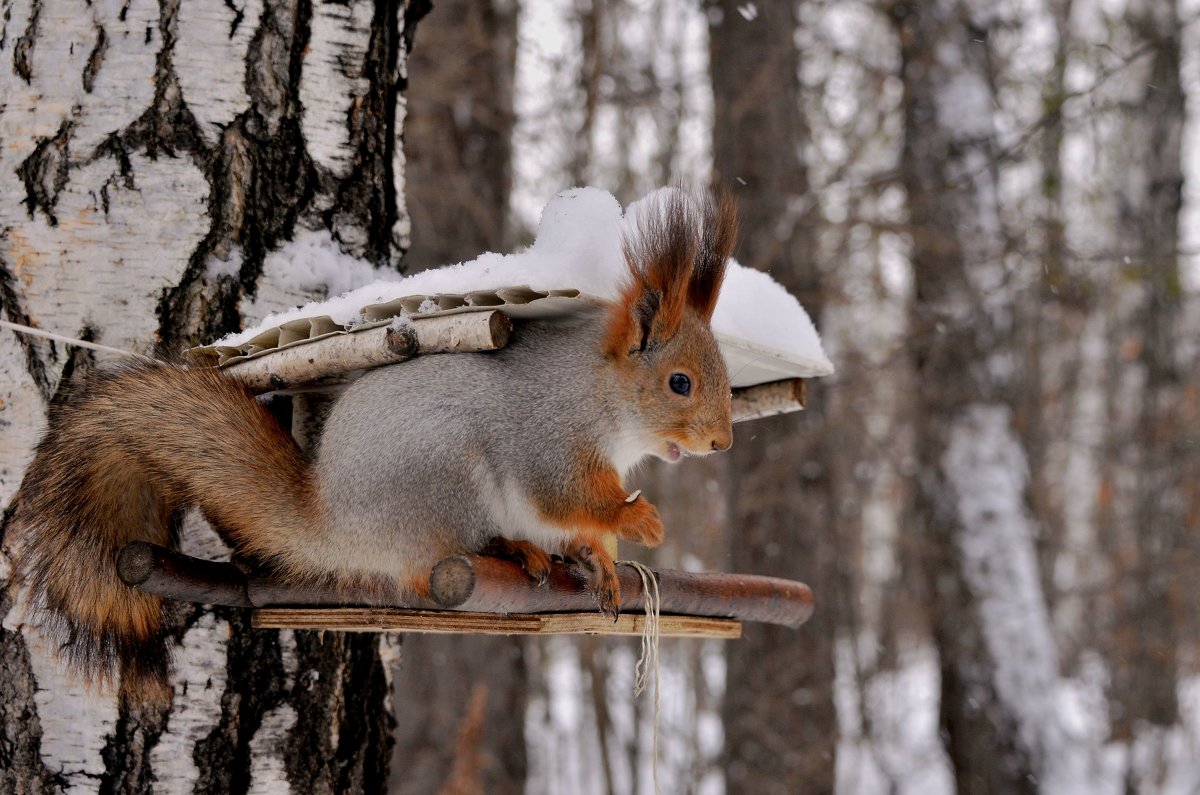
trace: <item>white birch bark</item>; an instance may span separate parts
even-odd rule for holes
[[[266,0],[139,0],[80,3],[69,0],[10,0],[0,20],[0,304],[3,319],[131,351],[176,354],[182,346],[237,328],[243,306],[259,313],[292,305],[309,293],[289,287],[286,268],[262,278],[265,257],[305,230],[316,230],[346,252],[382,263],[397,263],[404,243],[400,101],[414,22],[405,4],[357,2],[347,6]],[[11,752],[0,774],[0,791],[149,791],[333,792],[384,792],[387,777],[388,683],[395,650],[380,654],[377,638],[253,631],[242,612],[174,604],[166,619],[176,635],[173,707],[163,715],[120,709],[112,692],[86,690],[49,649],[23,608],[23,596],[6,592],[0,604],[0,713],[0,739]],[[40,433],[49,401],[104,356],[0,329],[0,518],[3,522]],[[184,551],[213,559],[229,553],[201,518],[192,514],[180,527]],[[340,710],[350,701],[360,705],[355,721],[330,734]]]

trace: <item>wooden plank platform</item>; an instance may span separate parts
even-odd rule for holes
[[[401,609],[397,608],[334,608],[260,608],[252,613],[252,626],[264,629],[301,629],[358,632],[389,631],[444,634],[451,633],[518,635],[551,634],[628,635],[641,636],[647,619],[643,612],[621,614],[616,622],[595,611],[583,613],[529,613],[515,614]],[[735,639],[742,637],[742,622],[735,619],[682,615],[661,615],[659,625],[661,637],[672,637]]]

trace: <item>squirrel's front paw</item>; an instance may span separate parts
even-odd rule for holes
[[[587,580],[590,589],[596,597],[601,612],[615,620],[619,617],[620,593],[620,586],[614,562],[605,550],[601,541],[597,538],[588,538],[571,541],[563,551],[565,555],[575,561]]]
[[[665,529],[656,507],[640,495],[636,500],[627,504],[622,510],[620,527],[617,534],[623,539],[641,544],[648,547],[654,547],[660,545],[664,539]]]

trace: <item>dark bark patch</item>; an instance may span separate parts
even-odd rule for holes
[[[250,129],[256,135],[274,136],[285,118],[298,119],[301,108],[298,95],[304,50],[309,40],[312,10],[310,1],[270,0],[264,4],[257,30],[248,47],[245,87],[258,118],[252,121],[264,124],[266,130]]]
[[[57,133],[52,137],[42,139],[35,148],[32,154],[19,165],[17,171],[25,187],[25,205],[31,219],[39,208],[46,216],[51,226],[57,226],[57,219],[54,212],[58,196],[68,180],[69,168],[69,139],[73,124],[70,120],[64,120]]]
[[[44,764],[40,756],[42,731],[34,697],[37,687],[24,641],[18,633],[0,629],[0,792],[59,792],[66,782],[57,781],[55,776]]]
[[[276,135],[260,137],[248,134],[253,124],[244,128],[251,166],[248,184],[239,186],[245,192],[239,199],[245,215],[236,236],[246,253],[246,261],[261,264],[262,257],[284,240],[291,237],[298,215],[313,199],[315,183],[313,166],[307,154],[298,115],[282,120]],[[256,280],[261,271],[257,269],[252,274]]]
[[[108,737],[101,754],[105,767],[105,772],[100,778],[98,792],[102,795],[149,792],[153,790],[154,776],[150,762],[151,751],[159,740],[165,727],[166,713],[159,711],[122,709],[113,731]]]
[[[234,18],[231,23],[228,36],[231,39],[236,35],[237,31],[244,19],[244,5],[239,7],[231,0],[225,0],[224,5],[234,12]]]
[[[285,750],[285,763],[293,790],[304,792],[383,793],[387,791],[388,766],[395,722],[385,707],[387,684],[374,636],[342,633],[296,632],[298,671],[290,700],[298,716]],[[334,748],[330,738],[332,725],[337,725],[338,743]]]
[[[38,26],[42,5],[41,0],[34,0],[31,6],[29,19],[24,34],[18,39],[14,49],[13,64],[15,73],[27,83],[31,82],[33,71],[32,60],[34,47],[38,34]]]
[[[162,43],[156,58],[154,98],[145,112],[119,136],[122,146],[129,150],[144,150],[150,157],[155,157],[161,152],[171,155],[181,152],[191,153],[198,167],[205,168],[204,155],[206,151],[199,125],[184,101],[173,63],[173,51],[177,36],[176,31],[179,0],[160,0],[160,15],[158,25]],[[146,41],[150,41],[152,29],[147,28]]]
[[[250,742],[260,727],[265,714],[283,701],[286,694],[286,676],[283,666],[278,633],[254,630],[250,625],[249,612],[235,609],[217,609],[217,614],[229,622],[231,631],[226,668],[227,684],[221,702],[222,715],[213,731],[196,745],[193,755],[199,774],[194,791],[198,793],[218,792],[245,793],[250,785],[251,756]]]
[[[97,73],[102,65],[108,48],[107,34],[105,28],[98,23],[96,24],[97,36],[96,43],[90,55],[82,76],[82,83],[86,93],[92,93]]]
[[[27,648],[21,635],[0,627],[0,792],[27,792],[34,793],[60,791],[65,785],[44,764],[40,756],[42,731],[34,697],[37,685],[30,662]],[[11,607],[11,595],[6,589],[0,592],[0,619],[6,615]],[[9,512],[0,528],[0,538],[7,523]]]
[[[388,788],[389,766],[394,740],[395,719],[385,705],[388,694],[388,682],[378,651],[378,637],[369,634],[348,636],[347,660],[343,670],[342,688],[345,695],[341,700],[345,714],[336,757],[341,775],[336,792],[386,793]]]
[[[243,269],[243,277],[257,281],[263,255],[292,234],[296,220],[315,195],[315,171],[308,155],[301,125],[302,108],[299,93],[303,54],[308,45],[311,31],[312,4],[304,0],[296,4],[289,1],[266,4],[255,39],[250,44],[246,86],[252,106],[238,120],[250,168],[249,174],[225,173],[225,178],[240,177],[245,180],[241,201],[245,211],[243,222],[237,231],[237,240],[245,250],[247,262],[260,266]]]
[[[111,188],[117,187],[129,190],[136,190],[135,176],[128,150],[119,133],[113,133],[98,146],[88,160],[89,163],[104,158],[110,158],[116,162],[118,168],[104,181],[95,197],[107,219],[111,205]]]
[[[0,24],[0,52],[7,50],[8,36],[8,27],[12,14],[12,4],[6,4],[4,10],[2,21]]]
[[[0,255],[0,308],[10,321],[23,325],[32,325],[31,318],[24,310],[21,304],[15,278]],[[17,333],[16,338],[24,354],[26,370],[44,399],[49,401],[52,391],[44,362],[38,352],[39,344],[34,337]]]
[[[377,4],[362,70],[370,88],[349,111],[347,122],[350,142],[355,152],[350,171],[337,187],[337,202],[325,215],[324,224],[337,236],[339,227],[349,226],[366,233],[366,250],[360,253],[378,266],[391,265],[399,260],[398,243],[391,237],[398,210],[393,188],[394,181],[393,166],[396,142],[394,110],[402,79],[397,68],[401,51],[407,52],[411,47],[415,23],[428,9],[428,4],[416,1],[406,10],[404,34],[398,35],[398,8],[392,3]]]

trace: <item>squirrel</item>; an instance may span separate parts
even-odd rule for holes
[[[430,569],[444,556],[481,551],[513,558],[535,581],[544,582],[554,553],[572,559],[584,568],[601,610],[615,617],[621,597],[614,562],[602,542],[605,533],[652,547],[663,541],[664,527],[655,506],[626,489],[623,478],[648,455],[669,461],[728,449],[732,443],[731,386],[710,322],[736,234],[736,213],[726,193],[698,200],[676,190],[662,193],[630,224],[622,243],[629,274],[617,298],[567,321],[518,323],[512,343],[498,351],[429,356],[369,371],[351,384],[333,405],[311,461],[263,404],[239,382],[217,370],[155,361],[131,362],[93,373],[70,398],[51,405],[46,429],[17,493],[6,545],[14,567],[10,587],[23,588],[35,619],[89,684],[119,687],[120,698],[141,704],[170,704],[169,645],[162,624],[162,599],[128,587],[119,580],[115,561],[124,544],[137,540],[174,547],[180,510],[196,505],[237,554],[293,583],[384,583],[418,596],[428,596]]]

